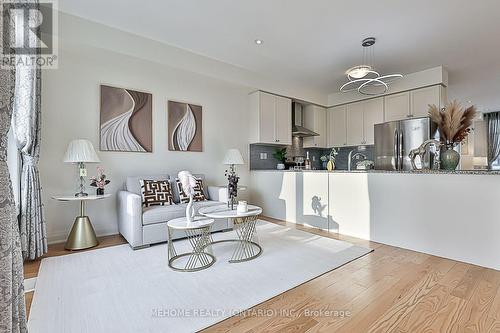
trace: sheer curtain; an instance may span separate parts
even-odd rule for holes
[[[494,112],[492,113],[486,113],[484,116],[487,122],[487,153],[488,169],[492,169],[493,163],[499,158],[500,154],[500,112]]]

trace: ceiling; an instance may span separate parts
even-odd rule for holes
[[[400,72],[405,74],[441,65],[449,70],[449,96],[466,102],[470,100],[486,111],[500,110],[500,23],[500,0],[416,0],[412,1],[388,0],[333,1],[329,0],[211,0],[156,0],[152,1],[122,0],[63,0],[58,3],[61,11],[185,49],[212,58],[254,71],[296,82],[325,94],[338,91],[339,86],[345,82],[345,70],[361,62],[361,39],[370,36],[376,37],[375,56],[376,69],[382,73]],[[258,47],[253,41],[260,38],[265,42]]]

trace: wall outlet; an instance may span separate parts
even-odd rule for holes
[[[262,160],[266,160],[267,158],[267,153],[260,153],[260,159]]]

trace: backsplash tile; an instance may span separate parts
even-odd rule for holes
[[[250,144],[250,170],[264,170],[275,169],[278,162],[272,155],[276,150],[282,147],[272,145]],[[302,138],[293,138],[293,145],[287,146],[287,158],[292,161],[294,156],[306,156],[306,152],[309,152],[313,170],[314,169],[322,169],[322,164],[319,158],[323,155],[329,155],[331,149],[311,148],[303,148],[303,142]],[[356,146],[350,146],[348,147],[342,147],[338,148],[339,155],[338,153],[335,163],[338,170],[347,170],[348,164],[348,155],[351,150],[356,149]],[[374,145],[366,145],[366,151],[362,152],[370,160],[374,159]],[[260,159],[261,152],[267,154],[267,159]]]

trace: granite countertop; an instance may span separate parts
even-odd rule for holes
[[[322,170],[284,170],[271,169],[267,170],[249,170],[255,172],[290,172],[305,173],[309,172],[324,173],[377,173],[400,174],[445,174],[468,175],[500,175],[500,170],[457,170],[453,171],[441,170],[425,170],[403,171],[376,170],[336,170],[332,171]]]

